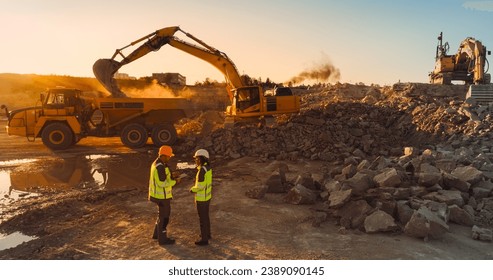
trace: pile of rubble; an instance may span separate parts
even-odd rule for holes
[[[215,156],[234,159],[244,156],[253,156],[267,159],[290,160],[301,158],[326,161],[342,161],[349,156],[356,156],[362,158],[374,158],[378,156],[400,155],[404,146],[422,147],[445,143],[454,147],[473,146],[489,153],[493,146],[491,116],[489,109],[477,109],[473,105],[463,102],[467,88],[463,86],[452,86],[417,84],[397,84],[391,87],[339,84],[313,92],[302,93],[302,109],[300,113],[287,116],[278,116],[276,124],[270,127],[259,128],[256,124],[246,124],[231,128],[221,128],[221,118],[209,113],[187,123],[195,133],[189,133],[182,147],[184,151],[193,149],[199,146],[210,150]],[[203,127],[207,127],[207,133],[199,133]]]
[[[437,237],[447,231],[449,222],[473,227],[473,236],[478,239],[491,241],[493,237],[490,228],[493,224],[493,127],[491,122],[493,109],[488,106],[480,106],[464,99],[468,87],[419,84],[397,84],[386,87],[358,85],[339,84],[318,90],[302,93],[302,111],[298,114],[277,117],[277,122],[274,126],[260,128],[256,125],[243,125],[230,129],[222,128],[217,118],[213,121],[199,120],[200,127],[208,126],[208,133],[190,135],[180,149],[193,150],[198,147],[208,149],[216,159],[250,156],[265,160],[291,161],[310,160],[319,160],[327,163],[328,168],[321,174],[314,171],[300,175],[296,182],[287,182],[282,169],[267,181],[265,185],[247,192],[249,197],[260,198],[267,192],[286,192],[286,201],[299,204],[325,202],[316,221],[323,221],[327,214],[337,218],[343,228],[360,229],[366,232],[394,231],[399,230],[416,237]]]

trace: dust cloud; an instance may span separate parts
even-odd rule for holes
[[[130,97],[137,98],[174,98],[178,97],[174,95],[172,90],[161,85],[159,85],[156,81],[152,81],[154,82],[150,85],[142,89],[132,88],[128,88],[124,90],[125,94],[126,94]]]
[[[327,61],[323,63],[315,66],[311,69],[306,70],[300,73],[296,76],[291,78],[287,83],[298,84],[302,83],[302,82],[307,80],[311,80],[319,82],[324,82],[335,83],[340,80],[340,70],[336,67],[331,63],[331,62]]]

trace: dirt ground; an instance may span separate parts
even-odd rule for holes
[[[262,183],[277,168],[279,161],[263,161],[246,157],[230,161],[213,159],[214,177],[214,196],[211,206],[212,239],[209,246],[199,247],[194,245],[199,233],[198,220],[192,197],[189,191],[195,172],[190,155],[179,155],[174,159],[180,172],[189,175],[174,188],[171,222],[168,228],[171,236],[178,241],[174,246],[160,246],[151,237],[157,208],[147,200],[147,183],[149,166],[155,156],[155,149],[150,145],[138,151],[129,149],[122,145],[118,138],[110,139],[89,138],[81,140],[75,148],[62,152],[54,152],[44,147],[39,138],[34,143],[20,137],[8,137],[3,128],[7,122],[2,120],[0,134],[0,211],[1,215],[0,234],[0,259],[28,260],[33,259],[134,260],[145,259],[208,260],[267,260],[303,259],[332,260],[336,259],[369,260],[392,260],[396,259],[447,260],[493,259],[492,244],[471,239],[471,228],[451,224],[451,230],[442,239],[425,241],[400,234],[368,234],[351,230],[341,230],[334,220],[329,219],[316,228],[312,223],[316,210],[314,206],[293,205],[283,202],[283,194],[268,194],[258,201],[245,196],[245,191]],[[288,180],[296,177],[300,172],[319,170],[323,163],[315,161],[287,162],[289,167]],[[32,240],[18,244],[10,238],[14,235],[28,237]]]

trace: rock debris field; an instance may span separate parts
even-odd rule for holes
[[[471,238],[491,242],[493,238],[491,227],[493,223],[493,142],[492,107],[464,99],[468,88],[462,85],[449,86],[407,83],[384,87],[360,85],[340,84],[301,92],[303,108],[299,114],[276,117],[276,122],[272,125],[259,128],[257,124],[244,124],[232,129],[222,128],[219,113],[207,112],[182,126],[183,133],[187,135],[181,149],[185,150],[200,147],[210,150],[216,158],[235,159],[246,156],[255,157],[260,161],[279,160],[279,168],[260,186],[246,190],[245,195],[254,199],[262,199],[266,193],[285,193],[284,202],[294,204],[311,204],[315,206],[314,225],[319,225],[330,218],[336,218],[341,231],[356,229],[367,233],[384,232],[396,232],[419,238],[439,238],[448,231],[450,222],[471,228]],[[283,161],[319,160],[327,163],[319,170],[307,170],[290,180],[286,178],[287,166]],[[207,128],[208,134],[200,133]]]

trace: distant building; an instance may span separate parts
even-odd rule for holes
[[[178,73],[152,73],[152,78],[157,80],[160,83],[172,86],[182,86],[186,85],[186,77]]]
[[[136,78],[128,75],[127,73],[123,73],[117,72],[114,74],[114,78],[117,79],[135,80],[136,80]]]

